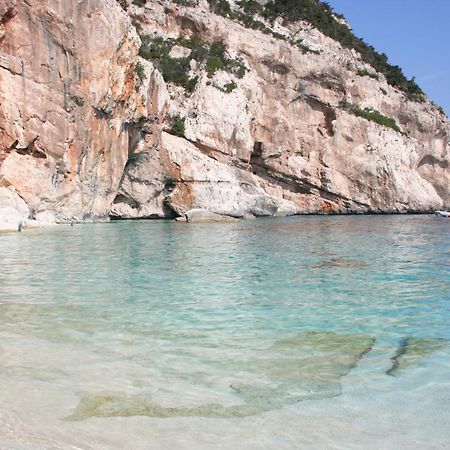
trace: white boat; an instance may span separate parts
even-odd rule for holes
[[[450,218],[450,212],[448,211],[435,211],[435,213],[434,214],[439,217],[445,217]]]

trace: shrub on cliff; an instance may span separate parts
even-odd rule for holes
[[[388,83],[404,91],[408,98],[415,101],[424,101],[424,95],[422,90],[416,83],[414,79],[408,80],[404,75],[400,67],[389,65],[386,54],[379,54],[375,49],[353,34],[351,30],[343,23],[337,21],[330,6],[325,2],[317,0],[272,0],[265,5],[264,16],[269,19],[273,20],[278,17],[282,17],[285,22],[292,22],[300,20],[304,20],[310,23],[324,34],[337,41],[345,48],[349,48],[354,49],[360,53],[363,60],[371,65],[379,72],[383,73],[386,77]]]
[[[172,0],[173,2],[174,3],[181,6],[193,7],[198,6],[198,1],[196,0]]]
[[[377,74],[369,71],[365,69],[361,69],[357,71],[357,75],[363,77],[369,77],[378,80],[379,78]]]
[[[230,82],[225,84],[223,88],[226,93],[230,93],[237,88],[237,84],[233,81]]]
[[[244,63],[239,59],[234,59],[227,57],[225,48],[224,44],[220,41],[214,41],[211,45],[208,58],[206,62],[205,69],[209,78],[213,76],[216,71],[220,70],[224,70],[230,73],[232,73],[241,78],[245,75],[246,69]]]
[[[85,101],[82,97],[75,95],[71,95],[70,98],[74,104],[80,107],[83,107],[85,103]]]
[[[234,14],[232,10],[228,1],[226,0],[208,0],[209,5],[210,9],[213,13],[227,17],[234,18]]]
[[[179,116],[181,115],[177,115],[172,118],[172,122],[171,133],[172,134],[179,137],[185,137],[185,117]]]
[[[220,91],[228,94],[232,92],[237,88],[237,84],[233,81],[231,81],[222,86],[219,85],[214,83],[212,84],[216,89],[220,90]]]
[[[189,38],[166,39],[145,35],[141,37],[143,43],[139,52],[140,56],[153,62],[160,71],[165,81],[174,83],[185,88],[187,92],[194,92],[199,76],[190,77],[191,61],[195,60],[206,72],[210,78],[219,70],[223,70],[233,74],[240,78],[244,76],[247,70],[243,61],[239,58],[231,58],[227,55],[225,45],[220,41],[215,41],[211,44],[204,42],[196,35]],[[178,58],[170,56],[171,49],[176,45],[187,48],[191,50],[188,56]]]
[[[328,3],[318,0],[271,0],[264,5],[252,0],[241,0],[236,3],[241,8],[241,12],[232,10],[227,0],[208,0],[212,12],[237,21],[250,28],[258,29],[277,38],[285,40],[285,37],[273,31],[260,21],[256,20],[253,16],[257,14],[272,23],[280,16],[285,23],[294,22],[302,20],[308,22],[327,36],[337,41],[345,48],[354,49],[361,54],[362,60],[372,66],[378,72],[384,74],[388,83],[404,92],[409,100],[423,102],[425,98],[424,94],[413,78],[409,80],[405,76],[400,67],[389,64],[387,57],[384,53],[380,54],[371,46],[353,34],[346,24],[335,19],[344,17],[335,13]],[[300,47],[302,51],[308,50]]]
[[[144,67],[141,62],[138,61],[136,64],[135,68],[136,72],[137,75],[140,80],[140,81],[144,81],[146,77],[145,71]]]
[[[357,116],[376,123],[383,126],[390,128],[398,132],[401,132],[401,130],[393,118],[385,116],[378,111],[372,108],[367,108],[361,109],[357,107],[353,107],[351,110],[352,113]]]
[[[191,57],[177,58],[170,57],[170,52],[173,45],[175,45],[175,40],[165,40],[160,37],[141,36],[142,45],[138,54],[145,59],[152,61],[160,71],[165,81],[179,85],[191,92],[195,89],[195,85],[198,78],[191,78],[189,75]]]

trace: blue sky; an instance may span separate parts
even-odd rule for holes
[[[430,98],[443,107],[446,112],[450,117],[450,0],[327,0],[335,11],[344,15],[357,36],[361,37],[368,43],[374,46],[380,53],[384,52],[388,55],[390,63],[400,66],[408,78],[415,76],[417,82]]]

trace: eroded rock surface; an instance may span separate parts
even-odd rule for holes
[[[147,83],[140,82],[135,69],[140,40],[129,18],[116,2],[111,0],[95,0],[87,2],[68,2],[64,0],[40,1],[3,1],[0,10],[1,33],[0,38],[0,186],[12,190],[24,200],[29,207],[31,219],[52,214],[55,221],[104,219],[108,216],[120,182],[130,149],[139,138],[141,120],[152,118],[159,107],[153,91],[150,63],[145,62],[147,69]]]
[[[276,33],[263,33],[211,12],[207,1],[187,2],[185,7],[171,2],[94,0],[88,2],[0,0],[0,186],[16,194],[27,204],[30,219],[62,221],[104,220],[110,215],[119,218],[173,218],[197,208],[232,217],[321,213],[430,211],[450,207],[449,120],[430,101],[413,101],[362,60],[358,52],[345,48],[306,23],[272,24]],[[354,113],[369,108],[394,121],[395,127],[384,126]],[[225,65],[206,58],[222,48]],[[141,40],[145,51],[138,56]]]
[[[148,2],[144,9],[131,5],[129,11],[138,22],[142,39],[156,35],[171,48],[170,57],[185,58],[191,53],[189,40],[198,39],[206,46],[222,41],[228,58],[241,62],[246,69],[242,78],[227,70],[218,70],[211,76],[198,59],[191,60],[189,76],[198,79],[192,92],[172,83],[168,84],[171,99],[165,129],[170,132],[170,116],[184,118],[184,136],[176,138],[164,134],[156,148],[147,148],[136,163],[127,166],[120,201],[124,217],[144,217],[150,215],[181,214],[191,208],[204,208],[216,213],[241,217],[247,213],[258,215],[318,213],[431,211],[450,202],[449,139],[449,121],[431,103],[408,100],[404,93],[389,85],[382,74],[361,77],[361,73],[375,73],[373,69],[362,61],[356,52],[345,49],[307,24],[284,27],[278,23],[278,30],[285,38],[294,35],[313,51],[305,52],[297,46],[211,13],[206,2],[200,2],[194,8]],[[399,131],[354,115],[355,109],[371,108],[395,120]],[[159,182],[158,195],[145,199],[139,193]],[[125,203],[135,208],[124,208]]]

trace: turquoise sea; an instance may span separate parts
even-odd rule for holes
[[[0,449],[227,449],[449,449],[450,431],[450,220],[427,215],[380,216],[314,216],[262,219],[219,224],[192,224],[158,221],[137,221],[54,227],[0,235]]]

